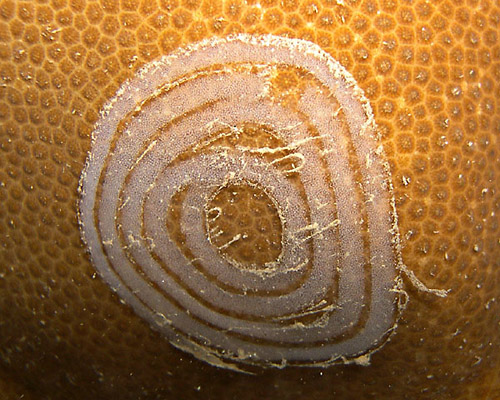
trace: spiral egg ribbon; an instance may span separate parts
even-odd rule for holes
[[[83,237],[95,266],[105,280],[133,309],[177,346],[203,359],[262,365],[319,365],[356,357],[381,346],[396,323],[399,247],[395,214],[388,170],[377,138],[371,108],[352,77],[332,57],[310,42],[273,36],[239,35],[221,39],[211,39],[188,47],[144,67],[132,81],[127,81],[105,108],[94,132],[92,147],[81,181],[80,219]],[[264,264],[242,263],[222,250],[243,237],[239,233],[223,246],[216,245],[209,222],[223,212],[219,207],[212,218],[210,205],[216,194],[232,185],[248,186],[264,193],[281,222],[280,256]],[[308,83],[296,90],[294,100],[280,94],[273,79],[282,70],[291,70]],[[255,146],[239,140],[248,125],[262,127],[277,146]],[[173,208],[179,208],[178,219],[170,217]]]

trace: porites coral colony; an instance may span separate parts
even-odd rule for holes
[[[297,1],[236,2],[154,1],[2,2],[0,8],[1,147],[0,166],[0,343],[4,392],[42,398],[177,398],[244,398],[293,396],[355,398],[374,396],[386,398],[483,399],[498,397],[499,309],[499,146],[500,10],[493,2]],[[356,362],[370,365],[334,365],[325,369],[283,368],[262,370],[262,366],[350,361],[385,344],[381,350]],[[210,366],[196,357],[218,365],[249,366],[253,376]],[[166,293],[178,309],[189,309],[187,316],[170,311],[165,300],[154,293]],[[102,243],[109,260],[122,260],[110,270],[95,250]],[[421,290],[425,287],[449,289],[446,298]],[[77,215],[80,208],[85,244],[81,241]],[[342,349],[342,343],[359,338],[362,342]],[[106,124],[113,125],[113,137],[106,138]],[[213,285],[196,286],[201,275]],[[105,171],[92,185],[93,170]],[[194,296],[198,301],[192,311],[186,302]],[[185,67],[174,75],[175,59]],[[206,320],[200,321],[201,309],[210,311]],[[144,286],[135,286],[138,276],[146,278]],[[167,282],[176,268],[175,286]],[[379,310],[373,328],[369,316]],[[86,221],[85,210],[96,210]],[[82,195],[77,192],[82,171]],[[398,306],[406,306],[398,321]],[[136,305],[141,301],[157,312]],[[139,269],[124,267],[134,261]]]

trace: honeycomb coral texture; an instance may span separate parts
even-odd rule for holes
[[[499,399],[500,309],[500,7],[496,1],[295,0],[201,1],[190,0],[4,1],[0,1],[0,377],[6,393],[45,398],[100,398],[147,399],[190,398],[275,398]],[[392,176],[404,264],[427,286],[451,290],[445,299],[415,290],[409,281],[404,284],[409,299],[394,336],[371,360],[370,366],[333,366],[327,369],[272,369],[249,376],[212,367],[174,348],[101,280],[81,239],[77,215],[78,186],[100,110],[114,97],[118,89],[144,65],[194,42],[242,33],[279,36],[309,40],[334,57],[353,77],[369,101]],[[222,249],[224,258],[245,264],[259,252],[267,263],[281,253],[280,242],[265,241],[263,251]],[[211,205],[230,202],[231,191],[222,191],[210,197]],[[292,74],[275,83],[281,94],[296,83]],[[260,223],[283,233],[272,210]],[[249,207],[275,205],[272,192],[257,202],[246,202]],[[261,130],[257,142],[275,140]],[[229,231],[242,229],[220,220]],[[169,212],[172,218],[181,214],[175,206]],[[254,236],[256,244],[264,236]]]

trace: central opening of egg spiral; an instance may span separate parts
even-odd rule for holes
[[[221,187],[210,200],[206,208],[206,215],[207,235],[210,241],[228,261],[232,263],[235,267],[261,269],[272,268],[272,264],[278,262],[282,247],[282,225],[277,208],[265,191],[256,185],[240,183]]]

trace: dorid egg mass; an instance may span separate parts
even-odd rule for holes
[[[104,108],[93,135],[92,147],[81,183],[80,219],[83,236],[97,269],[114,290],[154,327],[164,333],[173,344],[213,364],[230,367],[226,362],[283,366],[289,364],[321,365],[353,359],[381,346],[393,329],[398,311],[398,284],[399,242],[392,189],[369,103],[350,74],[338,62],[311,42],[274,36],[235,35],[224,39],[211,39],[183,49],[148,65],[120,88],[117,95]]]

